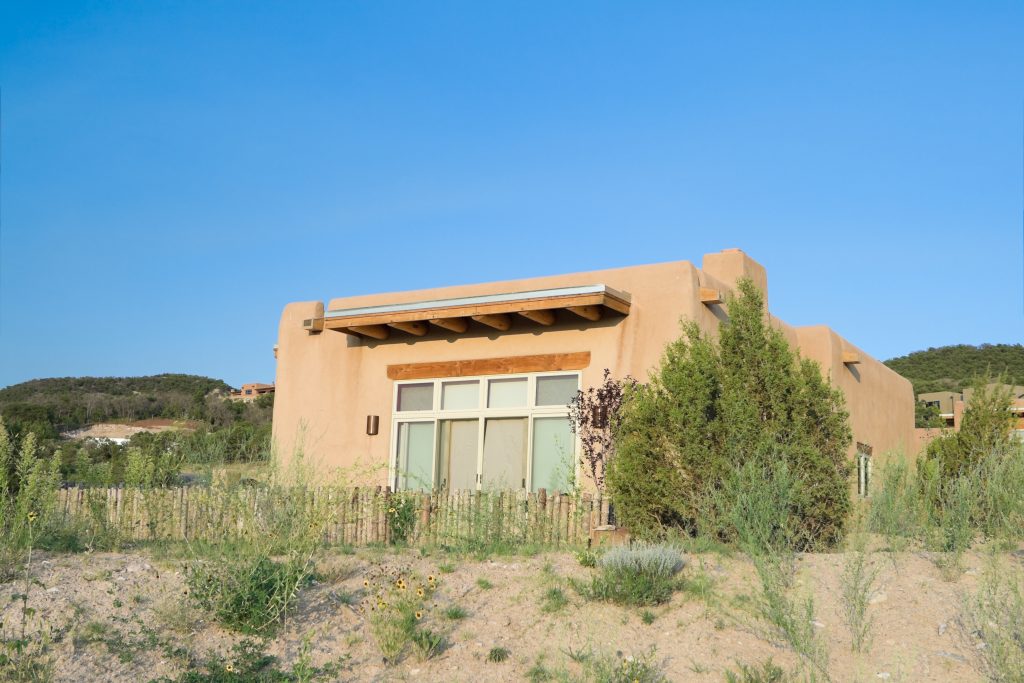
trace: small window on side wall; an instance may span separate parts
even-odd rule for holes
[[[858,487],[858,495],[863,498],[869,497],[870,493],[871,473],[871,447],[865,444],[857,443],[857,465]]]

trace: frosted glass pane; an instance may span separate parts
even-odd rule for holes
[[[433,486],[433,458],[434,426],[432,422],[409,422],[398,424],[398,444],[400,488],[410,490],[430,490]]]
[[[398,388],[398,404],[397,408],[398,412],[424,410],[431,410],[433,407],[433,383],[425,383],[423,384],[416,384],[400,385]]]
[[[506,408],[527,406],[527,379],[522,377],[517,379],[509,379],[489,380],[488,407],[493,408]]]
[[[562,492],[567,490],[575,462],[574,457],[575,441],[570,429],[569,419],[565,417],[555,418],[535,418],[533,429],[533,456],[532,487],[534,491],[544,487],[549,493],[555,490]]]
[[[561,376],[550,376],[538,377],[536,381],[536,405],[540,406],[567,405],[572,398],[576,395],[578,387],[578,379],[576,375],[565,375]]]
[[[465,382],[447,382],[442,385],[442,410],[454,410],[473,409],[478,407],[479,403],[479,381],[469,381]]]
[[[491,490],[516,489],[524,487],[526,471],[527,418],[501,418],[487,420],[485,424],[483,462],[481,477],[482,488]]]
[[[478,459],[478,440],[479,420],[444,420],[440,422],[440,478],[439,487],[454,490],[475,489]]]

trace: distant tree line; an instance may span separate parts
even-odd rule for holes
[[[1012,385],[1024,385],[1024,344],[983,344],[979,346],[959,345],[931,348],[885,361],[886,365],[911,381],[915,395],[922,393],[943,391],[960,392],[979,377],[992,376]],[[940,417],[938,408],[918,401],[915,412],[915,427],[945,427],[945,421]]]
[[[0,412],[12,433],[34,432],[41,439],[55,439],[61,433],[99,422],[114,421],[130,421],[157,417],[195,420],[215,425],[228,423],[244,409],[222,406],[231,387],[221,380],[183,374],[163,374],[147,377],[98,378],[90,377],[38,379],[0,389]]]
[[[958,392],[969,386],[974,378],[988,374],[1004,377],[1009,384],[1024,385],[1024,344],[983,344],[979,346],[959,345],[931,348],[885,361],[886,365],[912,382],[915,394],[937,391],[951,391]]]

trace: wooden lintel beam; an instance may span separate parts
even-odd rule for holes
[[[344,330],[360,335],[379,340],[386,340],[389,336],[389,330],[387,326],[383,325],[366,325],[362,326],[350,326]]]
[[[555,321],[555,315],[552,310],[543,310],[521,311],[518,314],[532,321],[544,326],[551,326]]]
[[[389,326],[415,336],[425,336],[428,330],[428,326],[425,322],[411,321],[409,322],[397,322],[389,323]]]
[[[439,318],[430,320],[429,322],[437,326],[450,331],[458,333],[464,333],[468,328],[468,321],[464,318],[456,317],[454,318]]]
[[[511,318],[506,314],[487,314],[485,315],[475,315],[471,318],[480,323],[501,331],[507,331],[511,326]]]
[[[859,364],[861,360],[858,352],[852,351],[844,351],[842,354],[842,362],[845,364]]]
[[[585,319],[592,321],[596,321],[600,320],[602,313],[600,306],[588,305],[583,306],[570,306],[566,309]]]
[[[438,361],[391,365],[387,365],[387,377],[394,380],[477,376],[484,375],[512,374],[572,370],[579,370],[589,367],[591,358],[590,351],[552,354],[449,361]]]
[[[699,292],[700,302],[705,305],[721,304],[724,300],[720,291],[714,288],[700,287]]]

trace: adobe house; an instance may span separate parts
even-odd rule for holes
[[[288,304],[280,317],[273,436],[284,461],[300,448],[307,459],[327,468],[375,467],[362,480],[395,488],[470,488],[489,487],[563,490],[577,460],[565,406],[578,389],[600,384],[605,367],[616,377],[630,375],[644,381],[659,362],[667,343],[679,336],[681,319],[694,321],[713,334],[726,314],[722,302],[740,278],[749,277],[768,296],[766,269],[737,248],[703,256],[701,267],[681,261],[513,281],[344,298]],[[792,327],[772,316],[770,320],[804,356],[816,360],[846,396],[854,437],[850,456],[859,459],[858,488],[866,493],[872,455],[915,446],[912,384],[825,326]]]

